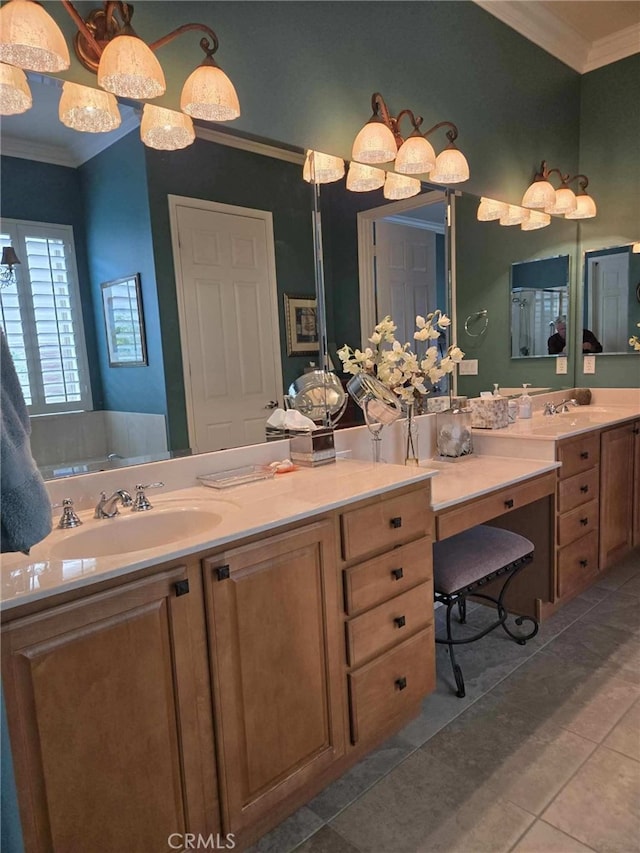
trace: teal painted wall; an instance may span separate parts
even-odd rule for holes
[[[310,357],[287,357],[283,294],[315,296],[312,219],[313,196],[310,185],[302,181],[300,165],[196,139],[190,148],[180,152],[161,152],[146,148],[151,216],[162,330],[171,449],[188,448],[188,438],[176,292],[169,216],[168,195],[172,194],[272,212],[273,221],[283,379],[285,389],[301,374]],[[251,339],[252,319],[247,317],[247,344]]]
[[[628,244],[640,240],[640,157],[638,151],[640,140],[640,53],[587,74],[582,77],[581,99],[580,170],[590,178],[589,190],[597,200],[598,214],[596,218],[582,222],[579,227],[581,253],[591,250]],[[581,358],[576,367],[576,384],[595,387],[640,387],[640,356],[630,350],[630,355],[596,355],[596,375],[584,376]],[[639,331],[634,324],[640,320],[634,287],[640,280],[640,255],[631,255],[632,292],[629,299],[636,315],[630,316],[629,335]],[[578,301],[582,309],[582,285]],[[584,282],[581,270],[580,281]]]

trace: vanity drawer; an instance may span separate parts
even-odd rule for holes
[[[396,545],[429,535],[432,527],[432,516],[429,497],[429,488],[394,497],[382,496],[377,502],[341,514],[342,555],[344,560],[352,560],[378,551],[392,548]]]
[[[593,530],[597,530],[599,521],[599,504],[597,500],[593,500],[580,506],[570,512],[564,514],[558,518],[558,546],[563,547],[580,538]]]
[[[559,476],[562,480],[598,465],[599,461],[600,435],[596,432],[580,438],[561,443],[558,448],[558,460],[563,464],[559,471]]]
[[[389,552],[366,562],[348,568],[344,572],[345,607],[347,613],[351,614],[367,609],[420,583],[432,578],[432,537],[425,537],[409,544],[395,548]]]
[[[558,513],[565,513],[580,505],[587,503],[599,497],[599,468],[596,467],[567,479],[561,480],[558,485]]]
[[[598,533],[593,531],[582,538],[559,550],[558,555],[558,596],[562,597],[583,587],[585,581],[597,573],[598,567]]]
[[[348,662],[350,666],[357,666],[366,660],[398,643],[433,622],[434,612],[432,583],[424,583],[419,586],[405,592],[361,615],[355,617],[346,623]]]
[[[435,688],[435,652],[434,629],[431,625],[410,639],[348,675],[352,740],[354,744],[361,740],[365,740],[388,728],[395,718],[402,716],[419,703],[421,699]]]
[[[437,518],[437,539],[441,540],[468,529],[473,526],[495,518],[546,496],[554,494],[556,485],[556,475],[554,471],[533,480],[500,490],[490,495],[440,513]]]

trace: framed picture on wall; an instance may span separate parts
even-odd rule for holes
[[[110,367],[136,367],[148,365],[139,273],[101,284],[109,363]]]
[[[284,294],[287,347],[287,355],[294,356],[319,355],[319,348],[317,306],[316,298]]]

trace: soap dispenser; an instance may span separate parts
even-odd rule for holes
[[[501,396],[499,387],[499,383],[494,383],[493,386],[493,397],[499,397]]]
[[[523,393],[519,399],[518,404],[518,417],[521,419],[527,419],[532,417],[532,401],[527,392],[527,389],[531,383],[523,383]]]

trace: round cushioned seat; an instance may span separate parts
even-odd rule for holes
[[[478,581],[485,579],[490,580],[492,575],[531,554],[534,550],[533,542],[524,537],[511,531],[485,525],[480,525],[433,544],[434,589],[437,593],[452,594],[462,592],[477,585]]]

